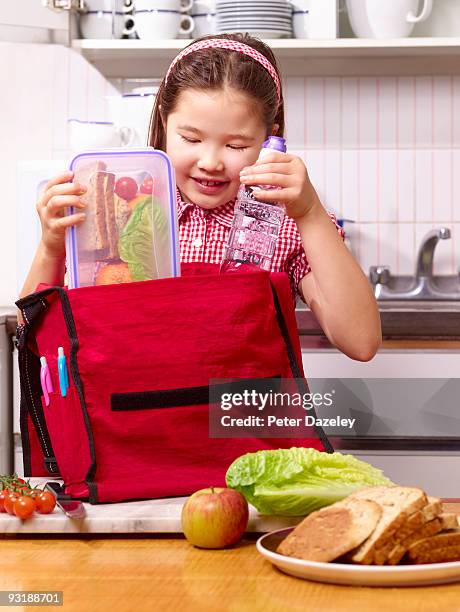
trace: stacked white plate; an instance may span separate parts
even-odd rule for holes
[[[217,22],[217,29],[218,33],[246,32],[262,38],[273,38],[292,37],[292,5],[285,0],[217,0],[216,4]]]

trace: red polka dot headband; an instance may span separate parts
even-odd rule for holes
[[[174,59],[168,69],[165,79],[165,85],[166,85],[171,72],[177,63],[184,57],[198,50],[209,48],[222,48],[237,51],[251,57],[260,63],[269,73],[274,81],[277,92],[278,102],[280,102],[281,96],[281,89],[279,79],[275,69],[269,60],[261,53],[248,45],[234,40],[226,39],[206,39],[192,44],[183,49]]]

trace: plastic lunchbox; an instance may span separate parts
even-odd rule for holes
[[[134,150],[112,149],[82,152],[73,158],[69,169],[74,172],[74,181],[86,186],[87,190],[81,198],[86,205],[86,218],[84,222],[69,229],[66,235],[66,246],[68,285],[71,288],[173,277],[180,276],[178,233],[174,169],[168,156],[162,151],[148,147]],[[80,209],[71,209],[69,213],[80,212]]]

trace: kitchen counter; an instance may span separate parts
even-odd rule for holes
[[[236,612],[315,610],[321,611],[366,612],[377,609],[394,612],[437,611],[447,612],[459,610],[460,584],[410,588],[380,588],[336,586],[296,579],[280,572],[258,554],[253,537],[245,539],[234,548],[214,551],[195,549],[181,537],[159,536],[154,538],[136,537],[57,537],[5,536],[2,541],[2,563],[1,590],[63,590],[65,610],[117,611],[132,610],[196,610],[213,612],[217,610]],[[446,511],[460,511],[460,504],[446,504]]]
[[[436,302],[403,302],[380,302],[379,307],[383,338],[388,340],[401,339],[417,339],[460,340],[460,303],[455,301],[451,302],[440,301]],[[331,346],[327,340],[319,324],[311,310],[307,308],[305,304],[298,302],[296,309],[296,318],[301,340],[310,341],[310,337],[315,337],[318,348],[326,348]]]

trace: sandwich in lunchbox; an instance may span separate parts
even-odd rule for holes
[[[86,220],[78,229],[78,237],[80,253],[88,253],[93,260],[95,253],[97,260],[113,260],[119,258],[118,245],[120,234],[128,219],[131,211],[126,201],[114,194],[115,175],[107,170],[106,164],[101,161],[94,161],[78,168],[73,180],[86,186],[87,190],[81,199],[86,205]]]

